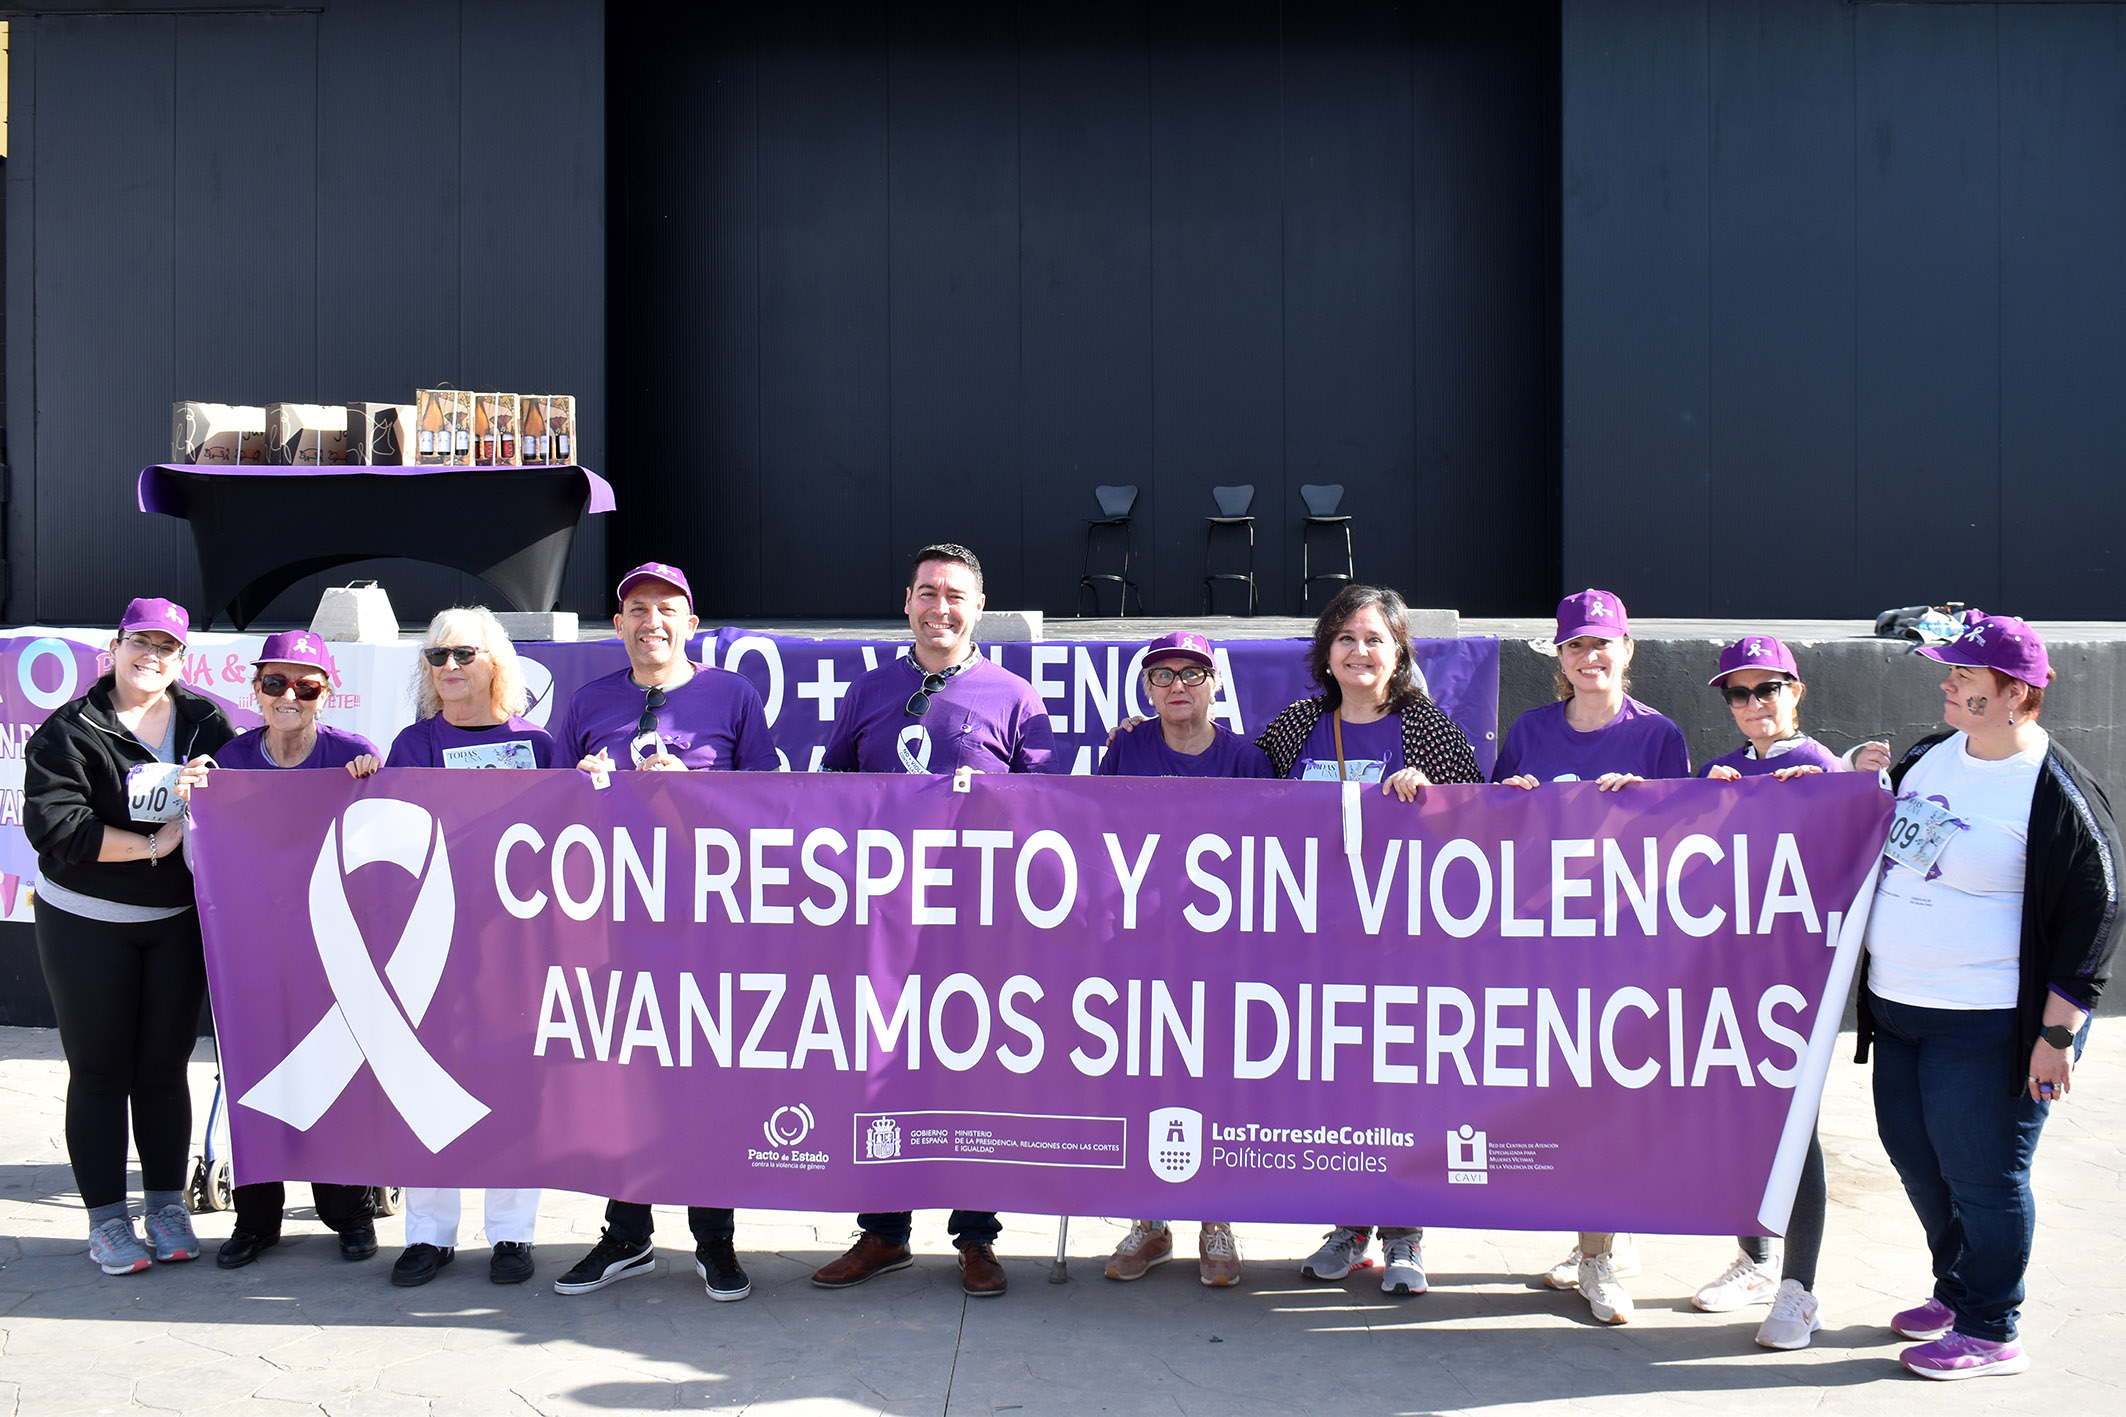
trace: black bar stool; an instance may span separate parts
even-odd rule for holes
[[[1118,589],[1120,616],[1127,617],[1129,594],[1135,590],[1140,614],[1145,610],[1141,590],[1129,576],[1134,547],[1130,516],[1139,491],[1135,485],[1103,485],[1094,489],[1103,517],[1088,521],[1084,560],[1079,588],[1079,616],[1085,616],[1085,595],[1091,592],[1094,616],[1100,613],[1099,583],[1114,583]],[[1096,560],[1104,553],[1109,563],[1118,544],[1120,552],[1119,571],[1095,571]]]
[[[1299,491],[1309,511],[1303,520],[1302,539],[1303,609],[1311,606],[1311,586],[1318,581],[1338,582],[1338,590],[1356,579],[1351,534],[1351,516],[1337,514],[1344,489],[1341,484],[1323,485],[1303,485]],[[1311,571],[1311,550],[1318,530],[1326,531],[1330,538],[1326,549],[1333,553],[1335,532],[1341,530],[1343,561],[1341,570],[1328,569],[1318,573]]]
[[[1212,493],[1220,514],[1207,517],[1205,572],[1205,614],[1213,614],[1215,584],[1221,581],[1240,582],[1246,589],[1245,615],[1252,616],[1257,613],[1258,598],[1254,573],[1255,519],[1249,512],[1255,488],[1251,485],[1213,487]],[[1222,528],[1229,543],[1234,540],[1234,533],[1245,532],[1246,571],[1218,571],[1213,569],[1215,547]]]

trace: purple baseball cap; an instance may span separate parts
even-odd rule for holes
[[[2040,636],[2022,620],[2011,616],[1986,616],[1969,625],[1961,636],[1945,645],[1922,647],[1916,652],[1945,664],[1989,668],[2036,687],[2043,687],[2053,678],[2047,650]]]
[[[675,586],[685,594],[691,609],[692,597],[690,585],[684,573],[678,567],[663,563],[651,562],[642,564],[626,573],[618,584],[615,599],[624,603],[631,588],[642,581],[653,579],[663,581]]]
[[[1589,589],[1565,598],[1558,604],[1556,631],[1552,644],[1560,645],[1579,636],[1593,636],[1608,640],[1623,639],[1630,635],[1627,615],[1622,601],[1612,593],[1597,589]]]
[[[1777,638],[1766,635],[1751,635],[1738,640],[1723,650],[1719,662],[1719,671],[1707,682],[1713,686],[1720,686],[1727,675],[1738,670],[1761,669],[1779,672],[1798,681],[1801,677],[1791,651]]]
[[[1203,636],[1194,632],[1178,631],[1157,638],[1146,646],[1143,660],[1147,663],[1163,659],[1180,659],[1192,661],[1208,668],[1216,668],[1210,642]]]
[[[252,663],[254,667],[269,662],[281,662],[315,667],[329,676],[334,672],[334,663],[323,636],[309,630],[291,630],[276,633],[267,637]]]
[[[137,598],[128,603],[117,632],[121,637],[137,630],[154,630],[170,635],[181,643],[187,642],[189,637],[189,616],[184,608],[169,600],[160,598]]]

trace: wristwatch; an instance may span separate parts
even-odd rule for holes
[[[2073,1032],[2062,1025],[2052,1025],[2044,1028],[2041,1033],[2042,1040],[2056,1049],[2066,1052],[2072,1048],[2075,1036]]]

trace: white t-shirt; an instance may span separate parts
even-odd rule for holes
[[[2028,822],[2036,782],[2049,740],[2007,759],[1989,762],[1968,755],[1966,737],[1961,731],[1932,748],[1902,779],[1900,802],[1912,796],[1937,803],[1953,815],[1948,843],[1925,874],[1885,858],[1868,925],[1869,987],[1882,998],[1917,1006],[1964,1010],[2003,1009],[2017,1006]]]

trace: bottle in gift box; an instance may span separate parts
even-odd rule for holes
[[[519,460],[521,465],[543,465],[547,460],[545,449],[546,441],[545,398],[537,395],[520,395],[519,400]]]
[[[575,457],[575,401],[572,395],[549,395],[547,399],[547,419],[551,441],[550,462],[565,465],[572,463]]]

